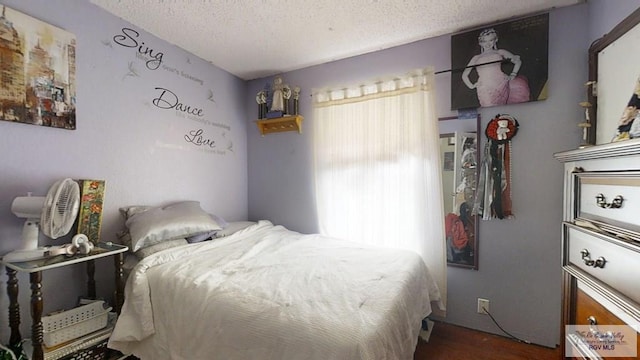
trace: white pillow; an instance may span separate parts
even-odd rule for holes
[[[125,223],[129,231],[131,238],[131,251],[135,252],[144,247],[147,247],[163,241],[189,237],[206,232],[223,229],[210,215],[201,208],[199,201],[184,201],[165,206],[152,208],[132,216]]]

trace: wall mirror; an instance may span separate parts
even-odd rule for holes
[[[635,51],[630,55],[630,49],[636,49],[640,40],[640,9],[637,9],[615,27],[607,34],[593,43],[589,50],[589,81],[596,81],[596,95],[592,91],[588,91],[588,100],[592,105],[591,119],[592,125],[588,141],[592,144],[601,144],[611,142],[615,134],[620,119],[633,92],[635,83],[640,75],[640,69]]]
[[[475,215],[471,215],[477,186],[479,158],[479,149],[480,119],[479,114],[469,118],[449,117],[439,119],[440,145],[440,153],[442,165],[442,178],[445,220],[445,237],[448,265],[474,269],[478,269],[478,240],[479,218]]]

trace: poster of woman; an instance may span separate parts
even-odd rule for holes
[[[542,100],[547,98],[548,62],[548,13],[481,28],[475,30],[453,35],[451,39],[451,57],[452,61],[451,84],[451,99],[452,109],[458,109],[493,106]]]

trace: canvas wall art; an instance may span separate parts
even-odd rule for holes
[[[0,120],[67,129],[76,129],[76,67],[75,63],[76,41],[74,34],[2,5],[0,19]]]
[[[81,201],[77,221],[77,229],[76,233],[81,234],[85,234],[89,240],[96,246],[100,240],[105,189],[105,180],[96,180],[82,179],[76,181],[79,183],[81,191]]]
[[[451,108],[456,109],[486,107],[542,100],[547,98],[549,21],[548,13],[485,27],[451,36],[451,59],[452,63],[451,80]]]

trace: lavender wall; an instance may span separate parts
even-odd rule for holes
[[[383,74],[394,74],[429,65],[437,70],[449,68],[450,36],[443,36],[362,56],[283,74],[288,82],[302,87],[301,111],[305,118],[303,134],[283,133],[261,137],[252,121],[258,115],[253,95],[271,78],[246,83],[194,56],[127,23],[82,0],[57,2],[55,7],[45,0],[2,0],[3,4],[74,33],[77,38],[78,130],[72,131],[0,122],[0,254],[12,250],[18,242],[23,221],[9,212],[12,199],[29,191],[44,195],[51,183],[62,177],[106,179],[107,183],[103,234],[104,240],[113,240],[122,223],[116,208],[133,204],[157,204],[180,199],[199,199],[205,209],[229,219],[269,219],[302,232],[316,232],[311,165],[311,119],[310,89],[366,79]],[[551,11],[550,21],[549,97],[546,101],[480,110],[484,123],[497,112],[508,112],[520,120],[520,133],[514,141],[514,190],[515,220],[482,222],[480,237],[480,271],[449,268],[448,322],[499,333],[487,317],[475,314],[476,297],[490,298],[492,312],[504,327],[516,335],[550,347],[558,343],[560,304],[560,247],[561,165],[552,159],[553,152],[575,148],[581,137],[576,125],[581,115],[577,102],[581,101],[587,72],[586,53],[589,44],[639,5],[640,0],[617,0],[614,8],[604,0],[592,0],[587,4]],[[82,266],[45,272],[44,277],[45,311],[72,306],[85,281]],[[163,51],[166,68],[150,72],[132,49],[116,45],[112,39],[124,26],[138,30],[148,46]],[[187,103],[204,108],[205,119],[186,119],[169,110],[156,109],[151,100],[156,97],[155,87],[171,88]],[[220,144],[221,153],[199,151],[183,140],[184,134],[201,124]],[[449,75],[437,75],[438,116],[450,116]],[[110,299],[112,274],[111,261],[98,261],[99,295]],[[23,336],[30,334],[28,277],[20,275]],[[8,330],[5,320],[0,321],[0,341],[7,342]],[[0,296],[0,311],[8,306],[5,295]],[[6,277],[0,277],[0,289],[6,289]],[[48,241],[43,238],[43,243],[62,243],[69,240]],[[138,76],[128,76],[130,65]]]
[[[637,9],[640,5],[640,0],[627,0],[617,1],[614,3],[604,0],[589,0],[589,16],[588,20],[589,26],[589,38],[590,42],[594,41],[606,34],[617,24]]]
[[[512,220],[483,221],[480,225],[479,271],[456,268],[448,268],[448,316],[444,321],[489,332],[501,333],[488,316],[476,314],[476,298],[482,297],[490,300],[492,313],[502,326],[514,335],[551,348],[559,343],[561,299],[560,245],[562,190],[562,165],[552,157],[555,152],[576,148],[580,142],[581,134],[577,125],[582,116],[578,102],[584,100],[583,84],[587,79],[587,50],[592,40],[621,20],[620,16],[636,8],[640,1],[616,1],[615,10],[610,2],[596,0],[588,3],[550,11],[550,27],[548,99],[538,102],[480,109],[483,127],[496,113],[507,113],[517,118],[520,124],[518,136],[513,140],[513,201],[516,218]],[[450,36],[442,36],[394,48],[283,74],[285,81],[303,89],[300,108],[305,120],[302,134],[290,132],[261,137],[255,128],[248,127],[249,191],[249,216],[254,219],[267,218],[301,232],[317,232],[313,193],[312,154],[312,111],[310,95],[311,89],[337,85],[388,74],[404,73],[415,68],[432,66],[437,70],[450,69]],[[450,74],[436,75],[437,87],[438,116],[445,117],[455,114],[450,109]],[[271,78],[250,81],[248,88],[249,95],[256,94]],[[253,118],[257,117],[257,109],[252,96],[247,96],[247,109],[253,109]]]
[[[2,4],[76,34],[77,45],[77,130],[73,131],[0,121],[0,255],[18,247],[23,221],[11,213],[10,209],[13,198],[30,192],[43,196],[55,180],[65,177],[104,179],[107,185],[104,208],[102,237],[106,241],[116,241],[115,233],[124,226],[117,209],[122,206],[138,204],[155,205],[177,200],[199,200],[205,210],[218,214],[229,220],[246,219],[248,211],[246,133],[245,82],[181,49],[161,40],[83,0],[79,1],[56,1],[55,6],[48,0],[5,0]],[[86,281],[83,265],[43,273],[44,312],[73,306]],[[162,64],[156,71],[146,68],[146,61],[137,56],[139,48],[118,45],[113,36],[123,35],[122,28],[130,28],[139,32],[138,43],[163,53]],[[202,109],[204,116],[188,116],[178,111],[155,106],[153,100],[162,94],[155,87],[167,88],[175,93],[182,104]],[[110,300],[113,287],[113,268],[111,259],[97,263],[98,294]],[[28,277],[20,274],[20,299],[23,335],[30,335]],[[0,312],[0,342],[8,341],[7,315],[6,278],[4,274],[0,279]],[[215,148],[205,148],[186,141],[184,136],[195,129],[203,129],[203,138],[215,140]],[[48,240],[41,236],[41,244],[63,244],[70,239]],[[120,42],[130,46],[133,40],[129,39]]]

